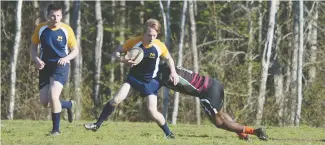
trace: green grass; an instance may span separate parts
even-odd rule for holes
[[[115,122],[109,121],[104,123],[98,132],[86,131],[82,125],[87,121],[80,121],[69,123],[63,120],[61,122],[61,129],[62,135],[53,137],[45,136],[51,129],[51,121],[32,121],[28,120],[8,121],[6,120],[1,122],[1,144],[6,145],[50,145],[54,144],[59,145],[156,145],[160,144],[177,145],[201,145],[220,144],[231,145],[245,144],[249,145],[253,144],[274,145],[282,144],[287,145],[295,145],[299,144],[304,145],[308,145],[325,144],[325,128],[315,128],[304,126],[297,128],[291,128],[267,127],[267,133],[271,139],[267,142],[259,141],[257,137],[251,135],[252,142],[246,142],[238,139],[234,133],[218,129],[211,125],[202,125],[200,126],[188,124],[170,125],[171,130],[176,134],[176,140],[166,140],[160,128],[154,123]]]

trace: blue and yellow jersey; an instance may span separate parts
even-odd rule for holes
[[[131,38],[124,43],[122,47],[123,47],[124,52],[125,52],[134,47],[137,46],[142,48],[144,52],[144,57],[142,61],[137,65],[131,68],[130,71],[130,75],[141,81],[145,81],[146,82],[157,76],[159,62],[160,60],[160,56],[165,57],[167,57],[169,54],[168,50],[165,44],[159,40],[157,39],[153,40],[153,41],[150,45],[146,46],[144,46],[142,42],[142,38],[141,36],[139,37]]]
[[[50,28],[47,24],[46,22],[39,24],[36,28],[32,37],[32,43],[36,44],[40,44],[40,59],[44,61],[57,61],[61,58],[67,56],[69,52],[69,48],[72,49],[77,47],[77,44],[76,39],[74,33],[72,29],[69,25],[62,23],[61,22],[60,27],[56,28]]]

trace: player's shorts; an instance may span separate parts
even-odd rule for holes
[[[224,95],[224,91],[223,86],[220,81],[219,81],[215,79],[211,79],[210,85],[207,89],[206,91],[202,92],[200,99],[201,106],[202,106],[204,110],[207,115],[216,114],[220,111],[223,106]]]
[[[43,69],[39,71],[39,89],[43,89],[42,88],[50,83],[50,77],[51,77],[56,81],[60,82],[63,86],[67,81],[68,80],[69,68],[69,63],[65,64],[64,66],[56,64],[58,63],[56,62],[52,62],[49,61],[45,62],[45,65]]]
[[[127,78],[126,82],[130,83],[131,87],[140,93],[140,96],[143,97],[150,95],[157,95],[159,88],[161,87],[159,81],[155,79],[154,78],[148,81],[149,82],[144,82],[137,79],[131,75],[128,75]]]

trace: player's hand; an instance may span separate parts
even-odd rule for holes
[[[58,60],[58,64],[63,66],[68,63],[69,63],[70,60],[68,58],[64,57],[65,58],[61,58]]]
[[[45,66],[45,62],[39,59],[38,58],[35,62],[35,67],[40,70],[42,70]]]
[[[177,73],[176,72],[172,72],[169,77],[170,81],[171,80],[175,86],[179,83],[179,77]]]
[[[137,63],[132,60],[128,58],[123,58],[125,59],[121,59],[121,62],[131,67],[133,67],[135,65],[137,65],[135,64]]]

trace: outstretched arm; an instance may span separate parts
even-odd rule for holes
[[[179,77],[176,71],[174,60],[172,58],[169,53],[168,53],[165,58],[168,65],[170,69],[170,77],[169,75],[170,81],[171,79],[174,85],[177,85],[179,81]]]

